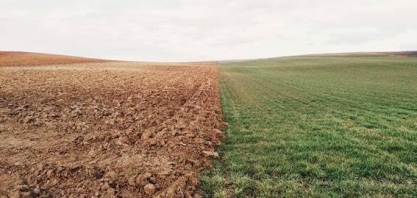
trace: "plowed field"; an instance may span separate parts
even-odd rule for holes
[[[219,74],[216,63],[205,63],[166,65],[118,62],[20,67],[0,67],[0,197],[166,197],[200,197],[202,193],[199,180],[199,173],[212,166],[212,159],[218,156],[213,149],[219,145],[223,134],[221,130],[223,126],[219,96]]]
[[[105,60],[87,58],[75,57],[59,55],[55,55],[38,53],[16,52],[8,52],[0,51],[0,67],[5,66],[14,66],[41,65],[64,64],[84,63],[101,62],[109,62]]]

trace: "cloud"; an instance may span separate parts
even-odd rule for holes
[[[127,0],[121,1],[83,1],[77,0],[69,2],[46,0],[19,2],[8,0],[1,0],[0,15],[0,24],[2,28],[0,35],[1,50],[36,51],[105,58],[158,61],[179,61],[225,59],[268,57],[309,53],[356,51],[404,50],[417,49],[416,43],[404,41],[417,41],[417,34],[411,34],[417,31],[417,25],[414,21],[416,1],[410,0],[389,1],[385,0],[299,0],[295,1],[285,0],[240,0],[222,1],[184,0],[170,1],[166,0],[140,1]]]

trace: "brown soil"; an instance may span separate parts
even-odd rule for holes
[[[41,65],[64,64],[85,63],[89,63],[96,62],[94,63],[103,62],[108,62],[105,60],[87,58],[75,57],[70,56],[56,55],[38,53],[18,52],[14,52],[0,51],[0,67],[9,66],[26,66]]]
[[[199,172],[212,167],[212,159],[218,156],[213,150],[224,136],[221,130],[223,126],[219,96],[219,74],[216,63],[204,63],[169,65],[153,65],[137,63],[115,62],[101,63],[21,67],[0,67],[0,197],[200,197],[202,193],[199,180]]]

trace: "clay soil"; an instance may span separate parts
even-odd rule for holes
[[[199,174],[212,166],[212,161],[218,154],[213,151],[223,137],[221,130],[223,126],[219,96],[219,74],[216,63],[162,64],[153,64],[118,62],[38,66],[0,67],[0,197],[200,197],[203,193],[200,187]]]

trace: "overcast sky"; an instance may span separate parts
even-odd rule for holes
[[[327,52],[382,51],[417,50],[417,0],[207,0],[122,0],[118,1],[98,0],[77,0],[67,1],[45,0],[28,1],[18,0],[0,0],[0,50],[27,51],[54,53],[89,57],[149,61],[184,61],[244,59]]]

